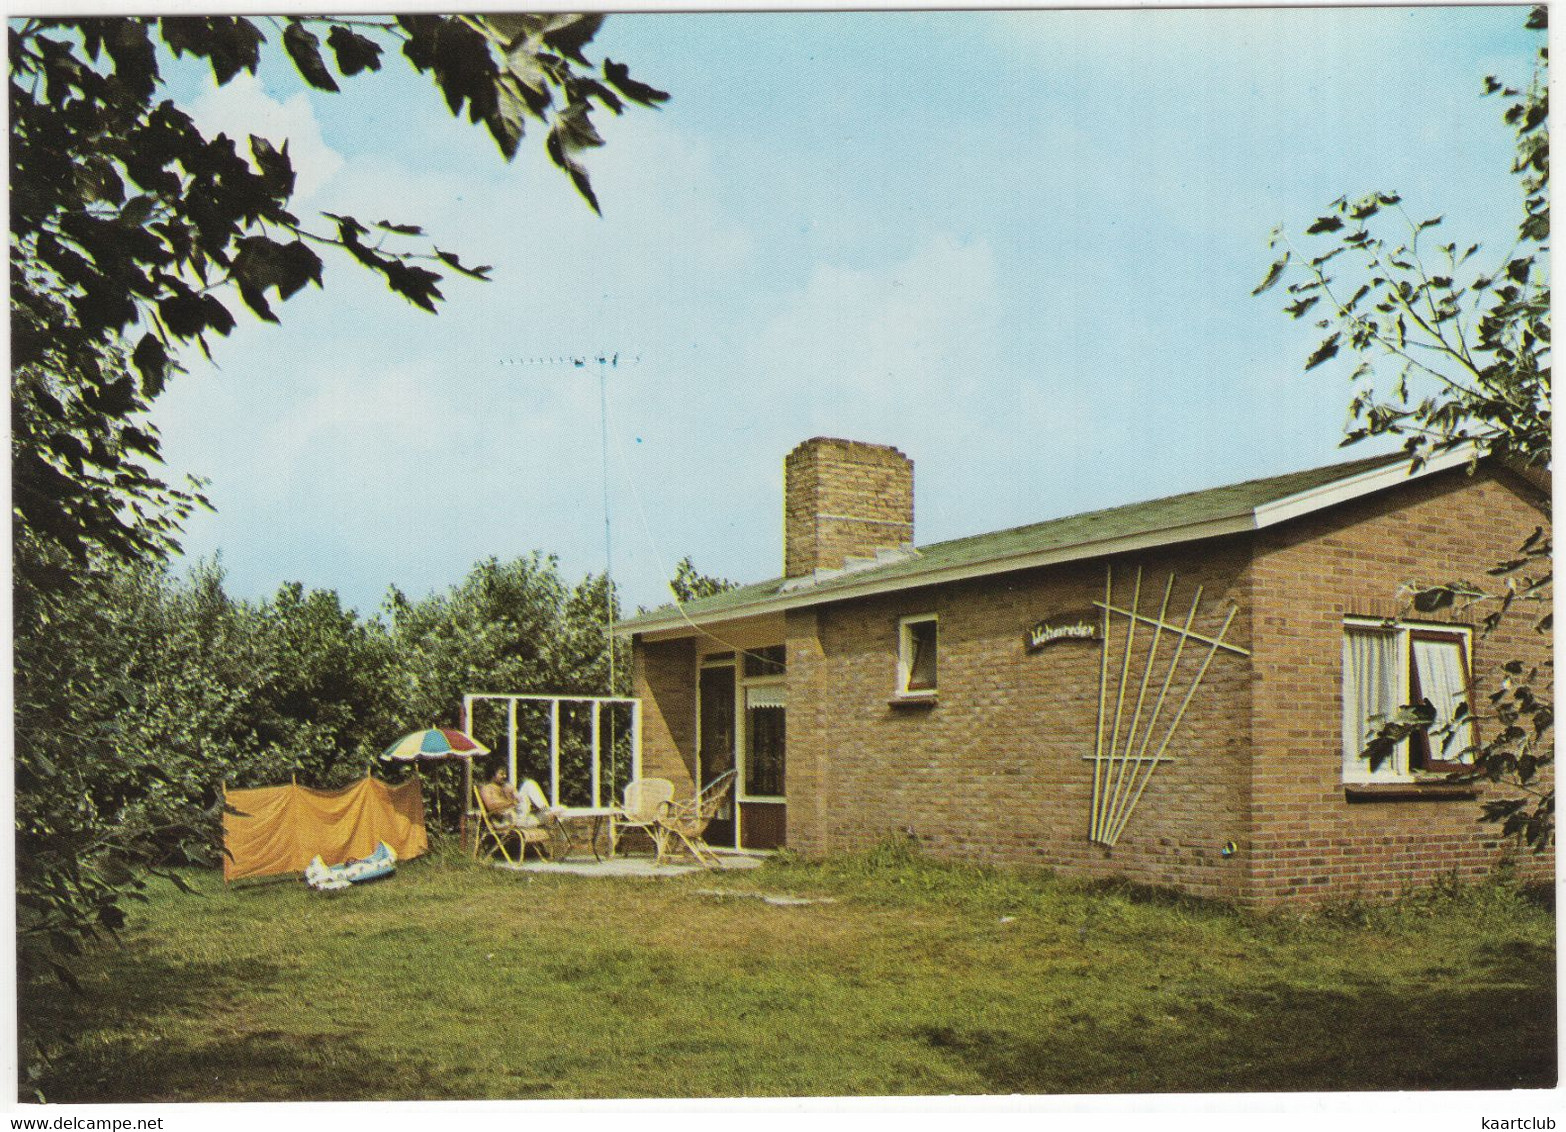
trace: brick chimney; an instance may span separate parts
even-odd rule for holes
[[[819,436],[801,443],[785,460],[785,576],[794,578],[843,567],[848,557],[874,557],[877,551],[911,546],[914,537],[913,462],[898,449],[888,446]]]

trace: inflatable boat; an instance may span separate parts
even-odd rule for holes
[[[367,857],[332,866],[326,865],[320,855],[314,857],[305,871],[305,878],[312,888],[324,891],[345,889],[351,885],[385,877],[395,872],[396,852],[383,840],[374,852]]]

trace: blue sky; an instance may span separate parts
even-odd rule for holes
[[[483,132],[451,120],[431,86],[399,61],[332,96],[304,91],[284,65],[197,96],[198,119],[211,128],[289,137],[305,195],[295,208],[422,223],[441,246],[496,268],[490,284],[452,280],[439,316],[420,313],[348,263],[328,261],[327,287],[286,303],[281,328],[249,321],[173,384],[155,408],[171,470],[207,475],[217,512],[192,519],[184,542],[191,557],[220,553],[234,594],[259,599],[288,579],[331,590],[369,614],[393,583],[414,596],[451,585],[479,558],[546,550],[577,578],[605,561],[597,371],[508,360],[619,351],[623,363],[608,373],[609,489],[614,571],[628,608],[666,601],[665,577],[685,554],[704,571],[748,582],[780,573],[782,459],[799,440],[826,433],[898,445],[915,460],[919,543],[1349,458],[1339,450],[1352,363],[1301,373],[1316,332],[1283,316],[1277,295],[1250,296],[1270,261],[1268,234],[1280,222],[1298,234],[1335,197],[1396,188],[1419,216],[1446,215],[1445,237],[1505,252],[1520,210],[1500,101],[1477,97],[1484,74],[1526,79],[1536,45],[1521,8],[1165,10],[1159,11],[611,15],[596,47],[673,95],[666,107],[599,123],[609,146],[588,156],[605,216],[594,217],[532,139],[508,166]]]

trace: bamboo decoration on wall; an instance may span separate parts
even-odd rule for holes
[[[1197,587],[1183,625],[1175,625],[1166,620],[1176,578],[1169,574],[1156,618],[1141,613],[1142,567],[1137,567],[1130,608],[1117,607],[1114,598],[1114,569],[1106,566],[1105,600],[1093,604],[1102,611],[1103,624],[1098,717],[1093,758],[1094,776],[1089,840],[1107,847],[1115,846],[1180,725],[1219,648],[1248,657],[1249,651],[1224,640],[1238,610],[1232,605],[1216,638],[1192,631],[1202,596],[1202,586]],[[1206,646],[1206,653],[1156,746],[1152,747],[1184,652],[1192,640]],[[1139,624],[1153,628],[1132,704],[1128,689],[1131,683],[1133,654]],[[1159,650],[1167,634],[1177,638],[1151,706],[1148,694],[1158,667]],[[1126,624],[1118,666],[1111,663],[1112,618],[1123,618]],[[1120,671],[1111,711],[1110,680],[1112,667]],[[1122,735],[1129,704],[1129,719]]]

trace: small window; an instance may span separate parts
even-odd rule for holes
[[[1420,773],[1445,773],[1471,762],[1476,736],[1472,720],[1451,726],[1460,705],[1469,704],[1470,659],[1468,630],[1462,628],[1352,622],[1345,625],[1343,684],[1343,773],[1345,782],[1408,781]],[[1362,752],[1381,724],[1402,706],[1428,700],[1437,713],[1434,727],[1403,742],[1374,771]]]
[[[931,695],[937,690],[937,665],[938,643],[937,619],[933,614],[918,617],[904,618],[900,625],[898,694],[903,695]]]
[[[746,689],[746,740],[744,794],[748,796],[781,797],[785,794],[786,748],[786,718],[787,690],[782,684],[753,685]]]
[[[782,645],[775,645],[745,651],[744,676],[750,678],[783,675],[786,670],[786,647]]]

